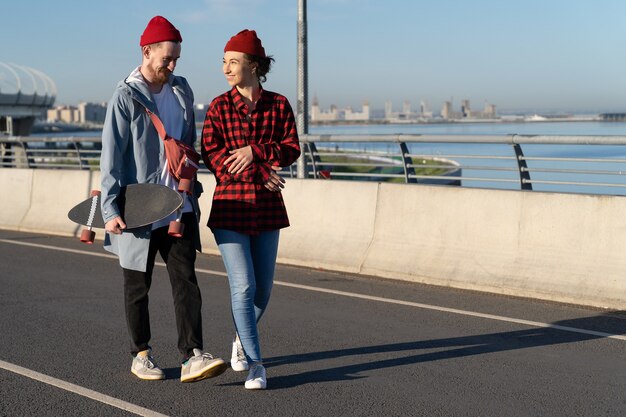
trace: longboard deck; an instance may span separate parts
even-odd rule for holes
[[[165,186],[157,184],[133,184],[122,188],[116,201],[122,218],[126,224],[128,230],[148,225],[169,216],[182,206],[183,198],[179,192]],[[68,213],[68,218],[73,222],[93,228],[105,228],[101,208],[101,200],[100,195],[95,195],[74,206]]]

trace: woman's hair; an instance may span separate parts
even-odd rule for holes
[[[274,56],[260,57],[248,54],[244,54],[246,59],[251,63],[252,67],[257,69],[254,73],[257,77],[260,83],[264,83],[267,79],[266,75],[270,72],[272,63],[275,61],[273,57]]]

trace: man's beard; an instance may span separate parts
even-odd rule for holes
[[[155,74],[154,81],[152,81],[163,85],[167,83],[169,79],[169,74],[170,76],[171,72],[165,68],[158,68]]]

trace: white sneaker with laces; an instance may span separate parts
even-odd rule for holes
[[[181,369],[181,382],[193,382],[208,378],[215,377],[223,373],[228,367],[225,361],[220,358],[215,358],[210,354],[199,349],[193,349],[193,356],[183,363]]]
[[[246,380],[245,385],[245,389],[266,389],[267,383],[266,371],[263,365],[259,363],[254,363],[251,367]]]
[[[238,338],[236,338],[232,345],[231,363],[231,367],[235,372],[248,371],[249,367],[242,344]]]
[[[137,354],[133,359],[131,366],[131,372],[139,378],[145,380],[160,380],[165,379],[165,375],[163,371],[159,368],[151,354],[150,350],[146,354]]]

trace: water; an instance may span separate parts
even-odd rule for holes
[[[310,126],[309,130],[311,134],[468,134],[501,135],[511,134],[530,135],[626,135],[626,122],[573,121],[571,122],[527,122],[495,123],[448,123],[426,124],[396,124],[364,125],[320,126]]]
[[[522,150],[527,158],[554,157],[613,159],[625,158],[625,162],[590,162],[528,161],[532,181],[589,182],[594,184],[586,186],[562,184],[533,183],[533,189],[539,191],[550,191],[626,195],[626,146],[584,145],[523,145]],[[311,125],[308,132],[312,134],[344,134],[357,135],[380,134],[435,134],[494,135],[518,134],[523,135],[547,135],[626,136],[626,122],[574,121],[566,122],[461,123],[411,124],[331,125]],[[463,186],[485,188],[519,189],[519,176],[511,145],[501,144],[445,144],[413,143],[408,145],[411,154],[450,159],[461,165],[463,177],[482,179],[477,181],[468,179],[462,181]],[[398,144],[380,143],[330,144],[323,145],[332,148],[339,147],[362,151],[381,151],[399,153]],[[65,138],[78,137],[99,137],[102,133],[98,131],[37,134],[32,136]],[[592,174],[541,172],[554,169],[581,170],[599,172]],[[507,157],[508,161],[482,158],[486,156]],[[605,183],[617,184],[625,188],[601,185]],[[458,157],[458,155],[471,155],[475,158]],[[494,181],[500,179],[511,182]]]
[[[593,136],[626,136],[626,122],[593,122],[568,122],[496,123],[455,123],[421,124],[369,125],[315,126],[309,128],[311,134],[352,134],[356,135],[379,134],[430,134],[435,135],[444,134],[483,135],[505,135],[516,134],[520,135]],[[618,147],[602,147],[587,145],[534,145],[543,147],[543,151],[556,156],[574,156],[582,154],[588,157],[608,155],[615,155],[615,152],[623,154],[626,148]],[[462,144],[451,147],[457,149],[473,148],[472,144]],[[415,146],[423,148],[422,144],[412,144]],[[382,144],[376,144],[379,149]]]
[[[368,125],[320,126],[313,126],[309,129],[311,134],[373,134],[429,134],[436,135],[440,134],[487,135],[540,135],[573,136],[579,135],[590,136],[626,136],[626,122],[547,122],[485,123],[456,123],[422,124]],[[572,145],[524,145],[524,152],[528,151],[532,154],[539,151],[546,156],[577,157],[591,157],[626,156],[626,147],[618,146]],[[504,147],[510,149],[509,145],[438,144],[433,154],[441,153],[443,149],[458,151],[458,153],[475,153],[474,148],[480,147],[484,151],[496,150]],[[426,152],[435,146],[427,144],[409,144],[411,151],[419,149]],[[377,149],[392,148],[396,146],[378,143],[373,146]],[[365,145],[356,145],[363,149]]]

